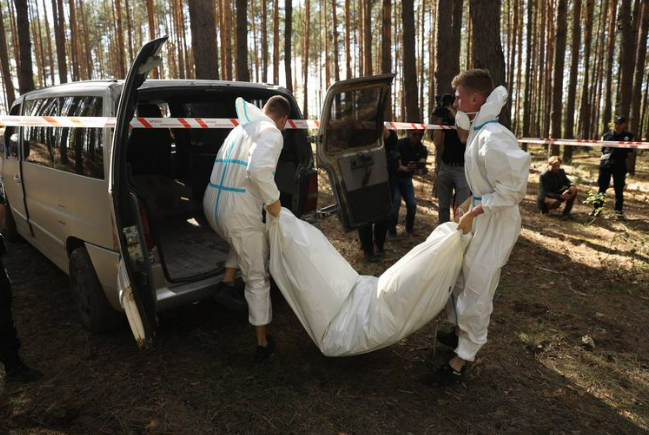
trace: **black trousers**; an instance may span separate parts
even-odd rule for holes
[[[374,242],[376,242],[376,246],[379,251],[383,251],[386,237],[389,225],[389,218],[381,221],[359,228],[358,232],[363,251],[368,254],[372,254],[374,251]]]
[[[0,257],[0,361],[4,364],[7,369],[14,367],[20,364],[19,351],[20,344],[14,322],[11,309],[12,299],[11,283],[8,275]]]
[[[624,200],[623,195],[624,187],[626,183],[626,174],[627,170],[625,162],[613,164],[610,168],[601,168],[600,166],[598,181],[599,189],[599,193],[605,193],[608,188],[610,187],[611,177],[613,178],[613,185],[615,193],[615,210],[621,212],[623,209],[623,204]],[[594,208],[598,208],[604,205],[600,203],[596,203]]]

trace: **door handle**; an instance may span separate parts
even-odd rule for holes
[[[22,182],[21,177],[18,175],[14,175],[13,180],[18,183],[21,184]]]

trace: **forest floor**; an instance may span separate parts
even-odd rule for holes
[[[580,199],[574,210],[575,222],[538,214],[535,204],[539,173],[546,167],[540,149],[536,149],[527,195],[521,206],[524,227],[496,291],[489,338],[463,384],[448,389],[433,389],[419,383],[420,376],[448,360],[451,351],[435,345],[436,321],[392,347],[356,357],[326,358],[317,349],[279,292],[273,292],[274,319],[271,327],[279,346],[273,358],[259,365],[252,361],[253,337],[245,315],[236,315],[207,302],[163,314],[155,346],[150,351],[139,352],[127,326],[105,335],[91,335],[79,326],[66,275],[25,242],[12,244],[6,266],[14,282],[15,310],[25,360],[45,373],[44,380],[27,385],[5,384],[0,373],[0,434],[195,434],[212,433],[235,434],[591,434],[596,433],[629,434],[649,432],[649,165],[646,153],[640,157],[636,177],[630,177],[625,197],[626,221],[611,219],[610,212],[596,219],[586,216],[591,207],[581,204],[587,190],[596,186],[597,152],[579,153],[567,171],[580,188]],[[355,233],[343,233],[335,216],[319,221],[318,225],[360,274],[379,275],[433,230],[437,221],[437,200],[431,200],[430,178],[417,180],[419,236],[407,236],[400,226],[398,240],[387,245],[387,254],[378,265],[364,262]],[[332,201],[323,175],[320,207]]]

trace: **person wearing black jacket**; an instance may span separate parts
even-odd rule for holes
[[[364,226],[358,229],[358,233],[361,244],[366,260],[370,262],[377,262],[380,256],[384,254],[384,246],[388,229],[391,219],[387,218]],[[383,134],[389,180],[390,190],[392,192],[394,188],[394,178],[399,162],[399,157],[397,149],[398,138],[396,132],[384,128]]]
[[[563,211],[563,217],[569,218],[571,210],[574,204],[577,194],[576,186],[570,181],[565,172],[561,167],[562,159],[558,156],[550,156],[548,163],[548,168],[541,174],[539,182],[539,190],[537,198],[537,205],[543,214],[548,214],[550,209],[558,209],[565,201],[565,207]]]
[[[0,233],[0,360],[3,364],[5,368],[5,379],[9,381],[30,382],[38,379],[42,377],[42,373],[27,366],[22,360],[19,355],[20,343],[14,323],[12,312],[12,299],[11,282],[2,261],[2,257],[7,254],[6,247],[3,236]],[[4,189],[0,181],[0,226],[1,228],[5,212],[5,202]]]
[[[632,149],[628,148],[608,147],[602,147],[602,156],[600,161],[598,182],[600,194],[604,194],[610,186],[611,178],[613,178],[613,185],[615,193],[615,212],[617,217],[623,217],[623,194],[626,183],[626,175],[627,171],[626,160]],[[623,116],[617,116],[614,121],[614,129],[604,134],[602,141],[634,141],[634,135],[626,130],[627,124],[627,119]],[[596,201],[594,204],[594,210],[589,214],[596,217],[601,212],[603,205],[603,201]]]

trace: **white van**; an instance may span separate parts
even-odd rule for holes
[[[65,84],[27,93],[14,102],[9,115],[40,116],[117,117],[115,128],[7,127],[2,144],[1,173],[8,203],[4,232],[8,238],[20,235],[69,275],[83,325],[93,332],[112,328],[122,311],[117,288],[118,261],[123,258],[145,332],[144,344],[148,346],[156,330],[158,311],[210,297],[221,279],[228,246],[207,224],[201,203],[218,150],[229,129],[130,129],[129,124],[134,116],[184,118],[235,118],[234,100],[238,97],[262,106],[271,95],[283,95],[291,104],[290,119],[302,119],[293,95],[282,87],[249,83],[199,80],[145,80],[150,70],[159,64],[158,52],[167,38],[160,38],[144,45],[135,60],[125,81],[93,81]],[[344,229],[351,230],[390,214],[390,194],[381,134],[384,110],[393,75],[341,81],[328,90],[317,142],[318,162],[328,171],[339,206],[338,210]],[[281,203],[299,217],[316,209],[317,178],[312,151],[305,130],[284,130],[284,146],[275,178],[281,193]]]

